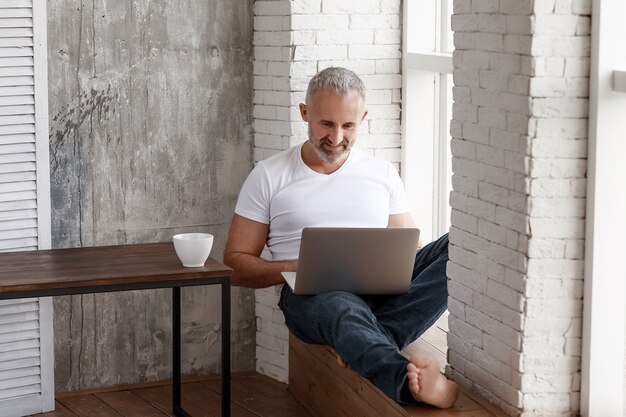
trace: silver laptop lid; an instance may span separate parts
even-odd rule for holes
[[[332,290],[344,290],[360,294],[396,294],[406,292],[410,283],[419,236],[419,230],[414,228],[303,228],[296,280],[294,290],[296,294],[315,294]]]

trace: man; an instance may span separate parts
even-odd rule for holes
[[[353,148],[358,129],[367,114],[364,85],[356,74],[344,68],[328,68],[315,75],[309,83],[305,103],[300,104],[300,114],[308,126],[308,141],[260,162],[243,185],[235,211],[223,261],[234,269],[232,284],[241,286],[259,288],[283,283],[282,271],[296,271],[302,228],[309,226],[346,227],[414,227],[402,183],[397,172],[389,162],[371,157]],[[329,345],[337,352],[340,364],[345,364],[370,380],[391,398],[405,404],[423,402],[444,408],[452,406],[458,395],[458,385],[442,376],[434,358],[417,355],[408,360],[398,352],[428,329],[445,310],[447,305],[447,281],[445,269],[448,258],[447,234],[417,252],[411,286],[407,293],[396,296],[360,296],[343,291],[331,291],[313,296],[294,295],[288,286],[283,286],[279,305],[284,313],[287,326],[293,334],[305,342]],[[260,255],[266,243],[272,254],[273,261],[262,260]]]

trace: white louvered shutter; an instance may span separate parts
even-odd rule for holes
[[[0,252],[50,249],[50,208],[47,109],[46,0],[14,0],[0,0]],[[20,416],[49,411],[54,408],[52,321],[52,305],[50,297],[0,301],[0,416]]]

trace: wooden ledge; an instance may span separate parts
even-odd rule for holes
[[[454,407],[444,411],[428,405],[416,406],[401,406],[389,398],[371,383],[357,374],[353,370],[341,368],[337,363],[336,358],[328,346],[305,344],[290,334],[289,345],[289,391],[316,417],[349,417],[355,416],[370,417],[409,417],[413,416],[426,417],[502,417],[506,415],[494,409],[488,409],[463,391]]]

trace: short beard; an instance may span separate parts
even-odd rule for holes
[[[332,146],[332,142],[327,136],[319,140],[318,145],[315,144],[311,138],[309,140],[316,155],[322,160],[327,163],[331,164],[339,162],[346,159],[352,146],[351,142],[342,141],[341,144],[344,148],[334,151],[329,151],[324,149],[323,145],[328,144]]]

